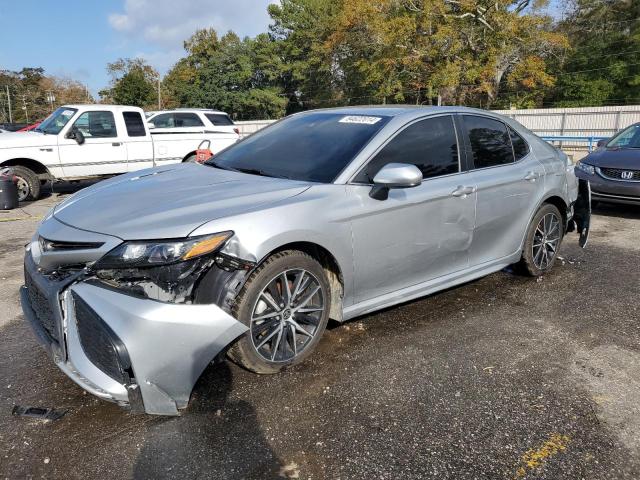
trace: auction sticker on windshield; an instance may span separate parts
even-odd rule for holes
[[[371,125],[375,124],[381,120],[381,117],[368,116],[356,115],[349,115],[351,116],[346,116],[339,120],[340,123],[349,123],[362,124]]]

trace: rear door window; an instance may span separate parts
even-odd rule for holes
[[[138,112],[123,112],[123,116],[128,136],[131,137],[138,137],[146,135],[144,124],[141,114]]]
[[[451,174],[459,172],[458,144],[453,119],[450,115],[422,120],[408,126],[394,137],[367,165],[357,176],[355,181],[359,183],[372,183],[375,176],[382,167],[390,163],[407,163],[415,165],[420,169],[425,179]]]
[[[214,126],[228,126],[233,125],[233,121],[229,117],[228,115],[224,114],[218,114],[206,113],[205,116]]]
[[[529,147],[525,140],[514,130],[509,126],[509,132],[513,148],[515,159],[516,162],[525,157],[529,152]]]
[[[204,125],[200,118],[196,114],[192,113],[174,113],[174,119],[175,127],[191,127],[204,126]]]
[[[470,153],[475,168],[485,168],[514,163],[514,153],[512,148],[510,135],[505,124],[497,120],[486,117],[471,115],[463,115],[463,121],[470,147]]]

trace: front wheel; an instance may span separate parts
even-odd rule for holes
[[[537,212],[528,228],[521,260],[520,264],[524,271],[532,276],[540,276],[551,270],[557,257],[558,252],[564,235],[564,223],[563,218],[558,208],[551,204],[544,204]]]
[[[322,266],[313,258],[303,252],[290,250],[277,253],[268,258],[251,276],[237,297],[233,315],[250,329],[229,351],[229,357],[237,363],[254,372],[263,374],[276,373],[288,366],[299,364],[310,355],[317,345],[325,329],[328,319],[330,303],[330,287]]]

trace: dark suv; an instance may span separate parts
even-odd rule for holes
[[[640,205],[640,122],[630,126],[602,144],[599,148],[577,163],[575,168],[576,176],[590,182],[592,191],[592,200],[599,201]]]

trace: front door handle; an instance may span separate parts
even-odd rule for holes
[[[528,181],[533,182],[539,178],[540,176],[537,172],[531,171],[525,175],[524,180]]]
[[[112,146],[117,147],[123,145],[119,142],[114,142],[113,141]]]
[[[458,186],[451,194],[452,196],[457,197],[463,197],[463,198],[470,194],[475,193],[476,189],[474,186]]]

